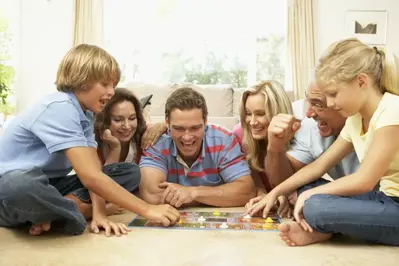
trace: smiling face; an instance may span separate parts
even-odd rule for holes
[[[110,125],[109,129],[111,130],[112,135],[119,139],[120,142],[123,143],[130,142],[134,135],[136,131],[137,127],[137,123],[136,112],[132,102],[128,101],[125,101],[114,104],[111,110],[110,119]]]
[[[257,140],[267,139],[267,132],[270,122],[266,114],[265,103],[265,95],[258,93],[254,95],[249,95],[246,100],[245,105],[246,116],[245,120],[251,133],[253,138]]]
[[[104,108],[105,104],[109,101],[114,94],[114,84],[111,82],[106,84],[98,82],[96,82],[86,90],[81,90],[74,92],[81,106],[84,111],[89,110],[96,114],[100,112]]]
[[[318,124],[318,128],[321,136],[324,137],[334,136],[338,136],[340,132],[345,124],[346,118],[344,117],[338,112],[332,108],[327,108],[327,101],[326,97],[318,87],[315,83],[309,85],[306,96],[307,98],[306,116],[309,118],[313,118]]]
[[[198,108],[187,110],[173,109],[170,113],[169,120],[167,117],[165,121],[169,128],[171,136],[178,150],[179,154],[183,160],[188,161],[193,161],[197,159],[201,151],[203,138],[205,133],[204,129],[206,124],[203,118],[202,110]]]

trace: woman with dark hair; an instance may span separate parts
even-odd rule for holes
[[[157,123],[147,128],[143,113],[142,105],[139,99],[130,91],[124,88],[117,88],[114,95],[107,103],[102,110],[95,116],[94,131],[98,145],[97,150],[101,163],[104,168],[112,168],[114,175],[119,176],[120,179],[126,179],[125,185],[125,189],[132,193],[137,189],[140,182],[140,170],[137,165],[140,160],[143,149],[147,148],[151,143],[155,143],[159,138],[167,129],[165,123]],[[90,218],[92,211],[87,189],[83,187],[79,193],[80,197],[71,196],[70,199],[74,200],[84,214],[86,218]],[[113,204],[109,203],[105,205],[107,215],[118,214],[124,210]],[[114,168],[115,163],[119,163],[117,169]],[[87,202],[81,200],[87,198]]]
[[[94,128],[97,144],[98,142],[98,155],[103,165],[120,162],[138,163],[141,156],[141,140],[143,135],[146,130],[146,123],[143,115],[143,111],[139,100],[133,93],[126,89],[122,88],[117,88],[114,95],[109,101],[100,113],[96,115],[96,119]]]

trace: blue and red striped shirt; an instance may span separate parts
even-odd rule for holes
[[[140,163],[140,167],[151,167],[156,168],[164,172],[167,176],[167,182],[171,182],[180,184],[184,186],[217,186],[222,184],[231,182],[243,176],[250,176],[251,174],[249,167],[242,152],[237,138],[232,132],[222,127],[212,124],[208,124],[205,128],[205,133],[202,145],[202,150],[200,155],[191,167],[186,174],[183,164],[179,162],[177,148],[169,133],[165,134],[152,146],[148,149],[144,151]]]

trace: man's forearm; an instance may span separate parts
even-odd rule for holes
[[[289,159],[288,158],[285,150],[283,151],[268,151],[265,160],[265,166],[266,174],[273,188],[277,186],[288,178],[295,173]]]
[[[150,191],[147,189],[141,188],[141,187],[139,188],[140,194],[140,198],[146,202],[150,204],[152,204],[156,205],[161,204],[162,196],[163,191],[156,192]]]
[[[213,206],[224,207],[228,207],[243,206],[252,198],[256,196],[256,189],[251,179],[249,183],[249,181],[245,180],[238,180],[231,183],[221,185],[216,187],[200,186],[195,188],[195,201],[204,204]]]

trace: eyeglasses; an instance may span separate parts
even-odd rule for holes
[[[308,100],[305,100],[305,106],[306,110],[310,108],[312,108],[314,111],[319,112],[324,112],[327,107],[328,106],[318,103],[313,103]]]

